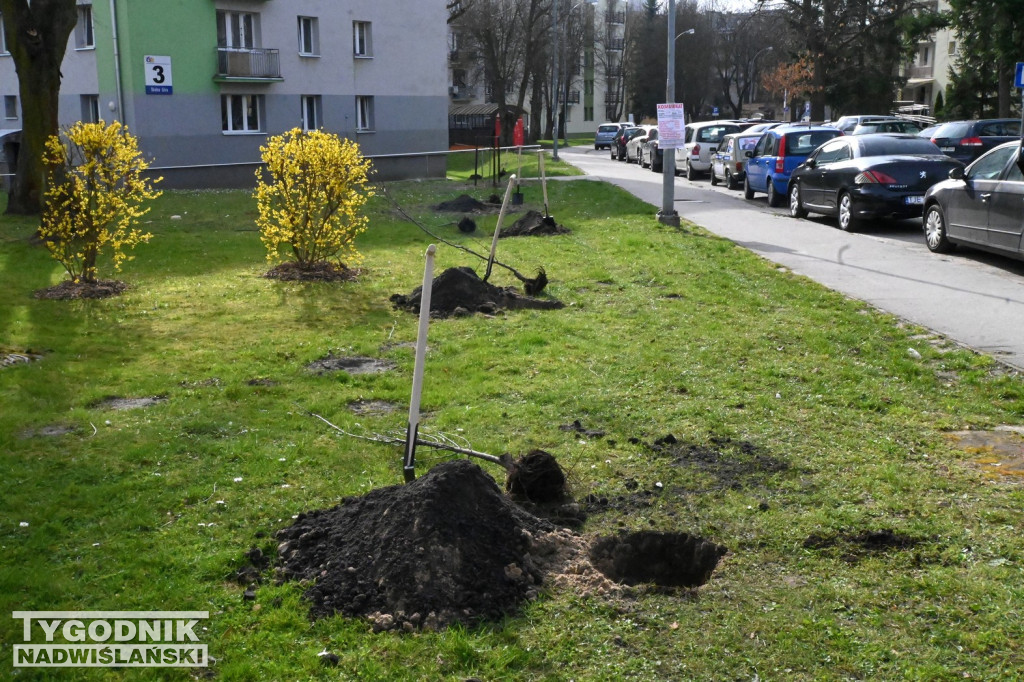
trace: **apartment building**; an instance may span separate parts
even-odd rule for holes
[[[913,62],[904,68],[904,74],[907,78],[906,83],[898,95],[896,105],[898,109],[907,113],[921,113],[934,116],[936,100],[941,93],[945,99],[945,90],[950,81],[949,74],[956,61],[958,45],[956,34],[952,29],[944,28],[919,41]],[[930,9],[937,12],[948,11],[950,6],[947,0],[936,0],[930,4]]]
[[[444,3],[413,0],[106,0],[78,1],[78,20],[62,66],[61,123],[120,119],[139,139],[141,150],[164,180],[163,187],[251,186],[266,137],[294,128],[322,129],[356,141],[365,155],[373,157],[378,179],[444,175],[447,139],[446,13]],[[13,62],[0,43],[0,85],[5,117],[0,132],[20,130],[18,85]]]

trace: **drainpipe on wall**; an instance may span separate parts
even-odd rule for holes
[[[116,0],[110,0],[110,7],[113,48],[114,67],[115,75],[116,100],[117,113],[116,117],[122,124],[126,123],[124,113],[124,106],[120,66],[119,37],[117,21],[117,15]]]

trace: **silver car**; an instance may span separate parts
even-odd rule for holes
[[[950,172],[950,178],[931,187],[925,196],[923,227],[927,246],[933,252],[946,253],[960,244],[1017,258],[1024,259],[1024,244],[1021,237],[1024,232],[1024,173],[1021,168],[1020,141],[1013,141],[998,146],[979,158],[965,169],[955,169]]]
[[[724,137],[729,134],[741,132],[742,126],[734,121],[706,121],[688,124],[685,128],[685,145],[675,149],[676,169],[689,179],[693,179],[699,174],[709,173],[711,169],[712,154],[716,152]]]

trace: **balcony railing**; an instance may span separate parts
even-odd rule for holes
[[[929,65],[927,66],[912,66],[907,69],[907,78],[932,78],[934,74],[934,65]]]
[[[566,104],[580,104],[580,90],[569,90],[566,95]]]
[[[281,75],[278,49],[247,48],[218,48],[218,63],[216,76],[222,78],[265,79],[281,80]]]
[[[620,12],[609,12],[607,16],[607,24],[625,24],[625,12],[618,11]]]
[[[613,38],[609,37],[606,42],[605,46],[607,50],[618,51],[622,51],[624,48],[624,38]]]

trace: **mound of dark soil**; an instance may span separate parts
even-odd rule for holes
[[[432,315],[440,317],[478,312],[492,314],[502,309],[559,309],[565,306],[560,301],[539,299],[521,295],[511,288],[500,288],[480,279],[472,269],[467,267],[449,268],[432,281],[430,308]],[[410,295],[394,294],[390,299],[394,307],[418,314],[421,303],[422,287],[417,287]]]
[[[546,217],[534,210],[529,210],[526,214],[510,226],[502,229],[499,235],[500,238],[520,236],[544,236],[571,233],[569,229],[557,223],[551,215]]]
[[[287,261],[276,266],[263,275],[267,278],[285,281],[322,281],[326,282],[343,281],[348,281],[356,279],[358,272],[342,265],[322,261],[308,264],[302,264],[292,261]]]
[[[479,466],[467,460],[454,460],[437,466],[410,484],[376,489],[362,497],[346,499],[336,508],[300,515],[293,525],[278,532],[280,573],[285,579],[316,580],[305,596],[312,602],[311,617],[323,617],[334,613],[371,618],[377,630],[393,629],[442,628],[455,622],[470,623],[486,619],[499,619],[515,610],[524,600],[534,597],[543,574],[530,555],[532,536],[553,531],[553,526],[521,510],[504,497],[496,483]]]
[[[488,212],[493,210],[493,205],[482,202],[466,194],[462,194],[454,199],[442,202],[434,208],[438,211],[448,212],[477,213]]]
[[[59,284],[45,289],[41,289],[34,292],[34,297],[38,299],[63,300],[86,299],[101,299],[121,294],[128,289],[128,285],[124,282],[113,280],[98,280],[94,282],[75,282],[68,279]]]

